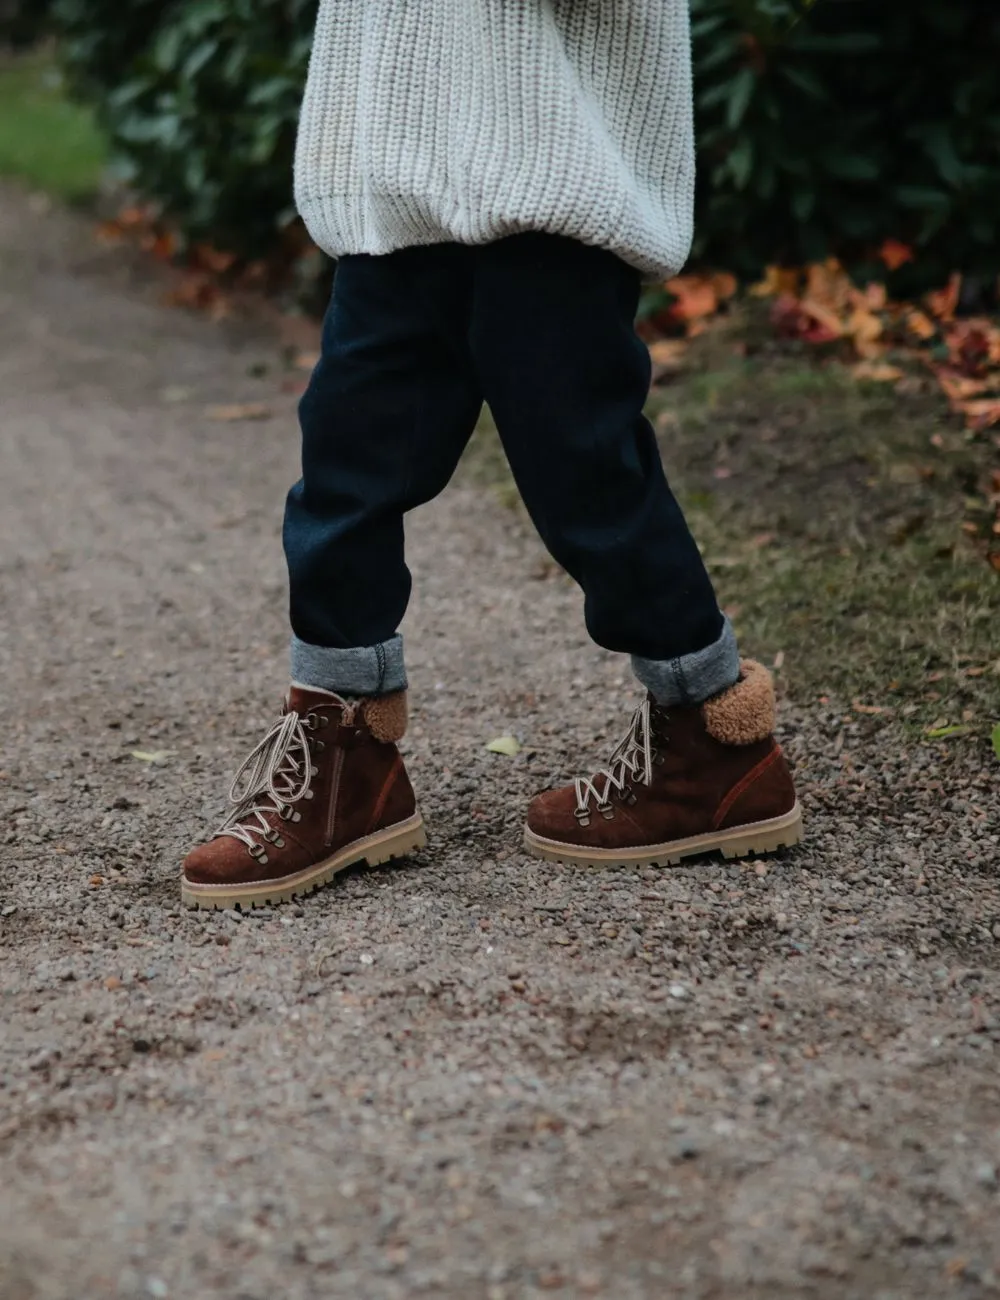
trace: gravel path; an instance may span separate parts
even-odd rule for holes
[[[284,578],[278,539],[283,492],[295,471],[294,397],[281,393],[278,351],[269,337],[164,310],[157,289],[93,246],[86,225],[0,190],[0,746],[0,1297],[458,1298],[463,1297],[896,1298],[1000,1295],[1000,887],[996,768],[991,757],[909,744],[890,727],[832,704],[783,711],[809,822],[809,843],[781,861],[595,873],[533,863],[519,852],[519,827],[528,793],[596,759],[622,726],[634,695],[623,662],[586,642],[577,593],[550,569],[521,519],[480,488],[458,485],[412,521],[417,594],[408,623],[414,723],[406,748],[433,837],[428,851],[404,867],[355,873],[298,906],[246,916],[182,912],[176,875],[183,850],[217,820],[228,774],[272,714],[285,682]],[[265,400],[273,418],[227,425],[206,420],[208,403]],[[510,732],[526,744],[516,760],[485,753],[484,742]]]

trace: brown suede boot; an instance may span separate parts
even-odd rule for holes
[[[425,831],[397,744],[406,728],[406,693],[349,702],[329,693],[292,687],[284,714],[240,767],[229,796],[235,808],[211,840],[193,851],[183,863],[182,900],[187,906],[213,909],[271,904],[304,895],[329,882],[337,872],[362,861],[374,865],[408,854],[426,843]]]
[[[719,850],[727,859],[771,851],[797,843],[802,837],[802,817],[786,761],[772,734],[775,708],[773,686],[769,672],[752,661],[743,661],[741,681],[701,706],[664,709],[649,698],[635,714],[628,733],[615,750],[607,768],[594,777],[538,796],[530,805],[525,836],[527,852],[544,859],[587,865],[674,864],[687,857]]]

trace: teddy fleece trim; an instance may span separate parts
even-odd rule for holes
[[[366,701],[363,708],[363,716],[373,738],[384,743],[396,743],[402,739],[407,729],[408,717],[407,692],[401,691],[389,695],[379,696]]]
[[[743,660],[740,665],[741,679],[737,684],[703,704],[702,711],[709,734],[722,743],[734,745],[747,745],[763,740],[772,734],[775,724],[775,694],[771,674],[760,664],[751,660]]]

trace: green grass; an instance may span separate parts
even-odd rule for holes
[[[19,58],[0,57],[0,176],[14,177],[67,202],[85,201],[96,192],[106,157],[106,147],[90,113],[66,99],[57,70],[50,57],[35,54]]]
[[[842,368],[776,352],[748,358],[735,357],[730,341],[700,341],[692,350],[692,368],[655,393],[650,405],[668,472],[746,651],[771,664],[778,656],[789,693],[805,704],[826,695],[849,710],[855,703],[921,732],[947,726],[967,727],[978,744],[1000,720],[1000,581],[966,531],[971,499],[982,492],[991,462],[991,443],[965,434],[932,386],[902,396],[884,385],[857,384]],[[471,445],[467,473],[497,483],[506,502],[513,489],[494,435],[482,429]]]

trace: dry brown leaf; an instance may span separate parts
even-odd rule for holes
[[[271,417],[272,411],[267,405],[257,402],[246,403],[224,404],[209,406],[206,410],[207,417],[213,421],[230,422],[263,420]]]

